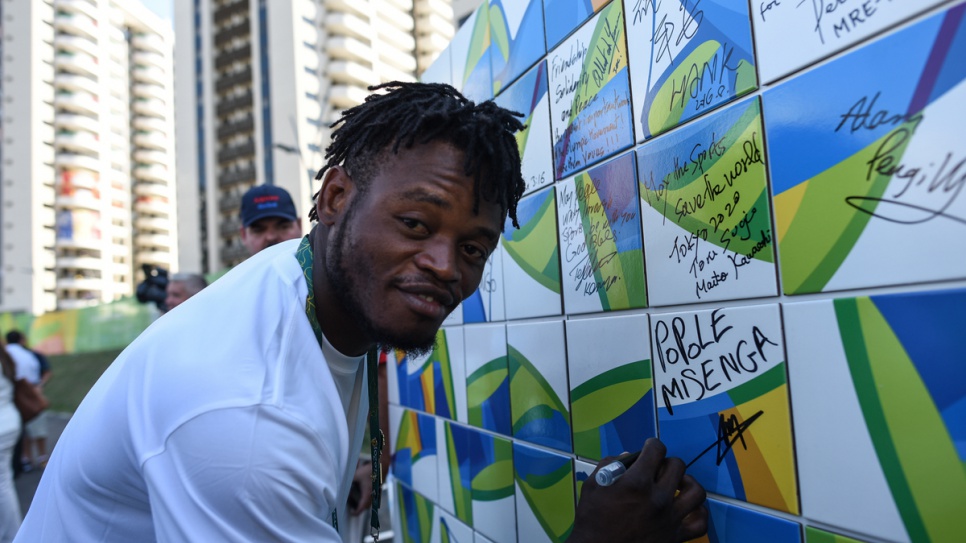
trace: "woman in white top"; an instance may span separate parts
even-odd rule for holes
[[[3,375],[0,379],[0,543],[6,543],[12,541],[18,530],[21,523],[21,514],[18,496],[14,485],[12,463],[13,450],[21,431],[21,420],[20,415],[13,401],[14,391],[13,379],[15,374],[14,364],[4,345],[0,342],[0,363]]]

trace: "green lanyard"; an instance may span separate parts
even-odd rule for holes
[[[369,421],[371,441],[372,481],[372,496],[370,522],[372,539],[378,543],[380,526],[378,514],[381,502],[382,479],[381,466],[381,456],[385,438],[379,426],[378,375],[377,369],[378,361],[378,350],[374,345],[366,354],[366,369],[368,385],[369,403]],[[309,237],[307,234],[302,240],[297,250],[296,257],[301,266],[306,283],[308,292],[306,300],[306,314],[321,348],[323,344],[324,337],[316,315],[314,295],[313,272],[313,255]],[[332,520],[333,527],[338,531],[337,514],[334,510]]]

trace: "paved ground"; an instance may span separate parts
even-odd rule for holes
[[[27,473],[21,474],[15,481],[16,486],[20,501],[22,514],[26,515],[29,505],[32,500],[44,470],[34,470]],[[48,444],[48,448],[52,451],[56,442],[68,421],[70,416],[69,414],[51,412],[48,416],[49,431]]]

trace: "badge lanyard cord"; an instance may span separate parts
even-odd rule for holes
[[[379,424],[378,358],[378,348],[374,346],[366,353],[366,369],[368,385],[369,409],[369,427],[371,439],[372,493],[370,524],[370,533],[376,543],[379,539],[380,522],[378,514],[381,502],[382,480],[381,457],[385,439]],[[300,263],[307,286],[306,314],[320,345],[322,345],[324,336],[317,318],[315,309],[313,276],[313,257],[309,237],[307,234],[302,240],[295,256]],[[337,513],[333,511],[332,524],[338,532]]]

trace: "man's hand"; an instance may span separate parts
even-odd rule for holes
[[[613,457],[603,459],[589,479],[584,483],[576,513],[574,529],[568,542],[575,543],[598,541],[618,542],[677,543],[699,537],[707,532],[708,512],[704,505],[707,493],[691,476],[685,474],[685,464],[680,458],[665,458],[667,448],[657,438],[647,439],[640,455],[623,476],[610,486],[601,488],[595,480],[596,471],[614,461]]]
[[[372,469],[371,462],[360,460],[357,465],[347,505],[348,512],[354,516],[358,515],[369,509],[372,501]]]

